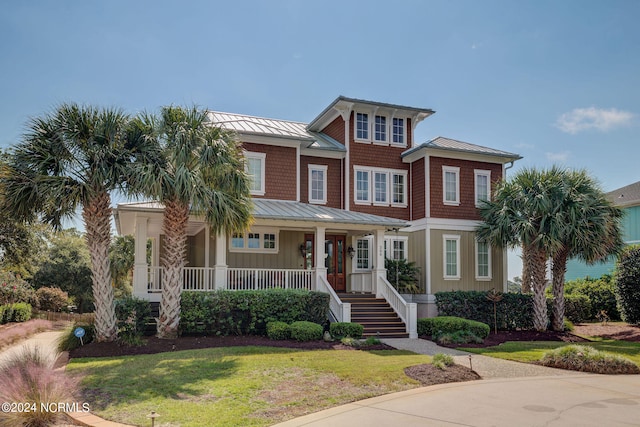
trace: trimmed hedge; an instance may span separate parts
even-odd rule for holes
[[[604,310],[611,320],[620,320],[620,313],[618,309],[616,298],[616,284],[612,276],[605,275],[600,278],[596,279],[587,278],[583,279],[578,279],[566,282],[564,286],[565,296],[574,295],[582,295],[588,297],[590,304],[590,311],[588,316],[583,320],[596,320],[599,313]]]
[[[27,321],[31,318],[32,312],[32,308],[30,304],[24,303],[17,303],[13,304],[7,304],[0,307],[0,324],[12,322],[23,322]]]
[[[580,323],[592,319],[592,306],[590,300],[586,295],[578,294],[567,294],[565,297],[565,318],[574,323]]]
[[[299,321],[293,322],[290,326],[291,338],[298,341],[310,341],[321,340],[323,336],[323,326],[319,324],[307,321]]]
[[[362,338],[364,327],[360,324],[352,322],[335,322],[330,324],[330,333],[333,338],[337,339],[341,339],[347,337],[358,339]]]
[[[151,306],[149,301],[140,299],[135,297],[126,297],[115,300],[115,311],[117,322],[117,326],[120,336],[125,336],[130,337],[143,335],[145,331],[147,323],[151,322]]]
[[[182,334],[243,335],[247,334],[256,335],[266,335],[266,325],[273,321],[281,321],[289,324],[298,321],[308,321],[319,324],[326,321],[329,309],[329,295],[325,293],[300,290],[229,291],[223,290],[212,292],[182,292],[180,328]]]
[[[616,294],[621,316],[624,321],[633,324],[640,324],[640,245],[634,245],[624,249],[617,264],[617,287]]]
[[[418,319],[417,330],[419,336],[439,336],[445,334],[453,334],[457,332],[469,332],[478,337],[484,339],[489,335],[490,327],[484,323],[453,316],[440,316],[438,317]]]
[[[473,291],[452,291],[450,292],[439,292],[435,294],[439,316],[454,316],[477,321],[492,325],[494,324],[494,303],[486,298],[487,292]],[[533,329],[533,300],[531,294],[503,293],[501,301],[497,303],[497,325],[499,330]]]
[[[279,321],[275,321],[267,323],[266,329],[268,338],[275,340],[287,340],[291,338],[291,328],[287,323]]]

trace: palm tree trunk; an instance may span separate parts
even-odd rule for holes
[[[534,328],[538,331],[542,331],[547,330],[548,316],[545,293],[546,283],[546,256],[543,250],[532,248],[529,253],[531,279],[533,287],[533,317]]]
[[[177,200],[165,201],[165,210],[164,225],[165,239],[164,243],[165,249],[161,262],[164,268],[160,309],[157,334],[159,338],[173,339],[177,337],[180,318],[180,304],[183,276],[183,271],[186,255],[186,230],[189,213],[189,207]]]
[[[530,254],[530,249],[527,245],[522,245],[522,259],[523,263],[522,278],[521,291],[523,294],[530,293],[532,289],[531,282],[531,269],[530,265],[532,261],[532,258]]]
[[[564,300],[564,282],[568,253],[567,249],[565,247],[553,257],[552,273],[553,291],[553,330],[558,331],[564,331],[565,298]]]
[[[114,301],[114,295],[111,280],[109,252],[109,248],[111,241],[111,216],[110,197],[107,192],[102,192],[83,207],[83,218],[85,223],[87,244],[89,249],[92,266],[92,289],[95,307],[95,316],[96,338],[97,342],[106,341],[114,341],[117,337],[117,332]]]

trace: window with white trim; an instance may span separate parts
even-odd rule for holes
[[[374,203],[379,204],[387,204],[387,180],[388,174],[385,172],[374,172]]]
[[[269,229],[255,228],[246,233],[232,233],[230,252],[241,252],[264,253],[278,253],[278,234],[277,230]]]
[[[454,280],[456,279],[460,279],[460,235],[443,235],[443,265],[444,279]]]
[[[374,133],[374,141],[379,142],[387,142],[387,129],[386,116],[377,115],[375,116]]]
[[[308,167],[309,173],[308,177],[309,185],[309,203],[327,204],[327,165],[310,165]]]
[[[355,203],[360,204],[374,204],[380,206],[407,207],[407,171],[389,169],[354,166],[355,176],[354,188],[355,198]],[[370,186],[370,180],[374,182]]]
[[[491,170],[474,170],[475,182],[475,205],[479,206],[481,201],[485,200],[486,201],[490,201],[490,192],[491,178],[490,180]]]
[[[408,237],[403,236],[397,237],[385,237],[385,257],[392,260],[396,260],[407,259],[407,249]]]
[[[255,195],[265,195],[265,163],[266,155],[265,153],[245,152],[245,171],[250,180],[250,194]]]
[[[491,280],[491,248],[488,242],[484,241],[480,241],[476,240],[476,280]]]
[[[356,181],[355,183],[356,187],[355,192],[356,194],[355,201],[358,202],[368,203],[370,199],[369,194],[369,171],[363,170],[356,170]]]
[[[457,206],[460,204],[460,200],[459,196],[460,190],[459,173],[460,169],[459,167],[443,166],[443,203],[446,205],[453,205]]]
[[[356,113],[356,139],[365,140],[369,140],[369,123],[368,119],[369,115],[366,113]]]
[[[404,124],[405,120],[402,118],[393,118],[392,123],[392,144],[400,144],[405,145],[404,136],[405,131]]]
[[[371,264],[370,263],[370,246],[371,239],[366,238],[362,238],[356,240],[356,269],[369,269]]]

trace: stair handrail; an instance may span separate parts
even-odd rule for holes
[[[325,277],[319,274],[317,281],[317,291],[328,293],[330,297],[329,306],[331,312],[338,322],[351,322],[351,303],[345,302],[342,301],[330,285]]]
[[[418,338],[417,329],[417,303],[407,303],[404,299],[388,281],[384,275],[378,274],[378,284],[377,289],[379,294],[384,297],[400,318],[406,324],[406,331],[409,335],[409,338]]]

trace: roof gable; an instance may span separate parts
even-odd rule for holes
[[[461,153],[474,154],[486,156],[491,156],[501,158],[505,161],[513,161],[523,158],[517,154],[465,142],[449,138],[439,136],[426,142],[416,146],[402,153],[402,157],[404,158],[421,150],[427,150],[431,149],[448,151]]]
[[[608,193],[606,195],[609,200],[616,205],[620,206],[633,205],[640,205],[640,181],[639,181],[632,184],[619,188]]]

